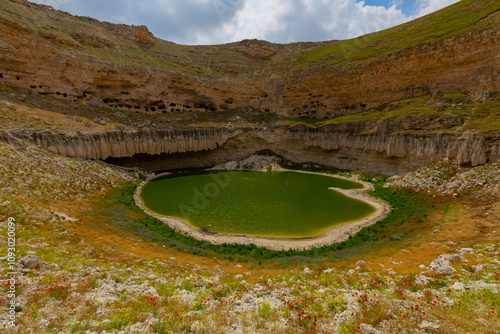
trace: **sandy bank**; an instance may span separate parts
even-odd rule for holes
[[[390,205],[382,200],[369,196],[366,191],[373,188],[372,184],[353,178],[348,178],[338,175],[291,170],[289,171],[322,175],[350,180],[363,184],[363,189],[348,190],[335,188],[334,190],[354,198],[362,200],[373,206],[376,210],[373,214],[368,217],[358,221],[348,223],[332,228],[320,236],[309,238],[280,238],[227,235],[201,231],[193,228],[185,222],[179,219],[157,215],[146,208],[143,203],[139,195],[144,184],[155,178],[170,174],[167,173],[151,176],[139,185],[136,190],[134,197],[136,204],[149,215],[161,220],[172,228],[183,234],[191,236],[199,240],[208,241],[214,244],[232,243],[245,244],[254,244],[259,247],[264,247],[273,250],[304,249],[308,249],[340,242],[346,240],[351,236],[354,235],[363,228],[371,225],[386,217],[391,210]]]

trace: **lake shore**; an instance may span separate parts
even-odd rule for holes
[[[368,195],[367,190],[373,189],[373,185],[367,182],[361,181],[355,177],[349,178],[339,175],[293,170],[282,170],[285,171],[305,173],[321,175],[349,180],[362,184],[363,188],[359,189],[348,190],[336,188],[331,189],[342,193],[347,196],[361,200],[371,205],[375,208],[375,212],[364,219],[339,225],[329,230],[320,236],[308,238],[283,238],[261,237],[241,235],[227,235],[199,230],[193,228],[183,220],[159,215],[147,209],[144,205],[139,195],[143,186],[151,180],[171,173],[164,173],[157,175],[153,175],[148,178],[138,186],[134,194],[135,203],[144,211],[149,215],[154,217],[165,223],[170,227],[180,233],[191,236],[199,240],[210,242],[214,244],[234,243],[247,245],[254,244],[259,247],[264,247],[273,250],[286,250],[293,249],[304,250],[340,242],[346,240],[357,233],[363,228],[371,225],[379,221],[387,216],[392,209],[389,204],[381,200]]]

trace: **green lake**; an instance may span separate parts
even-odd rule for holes
[[[178,218],[186,222],[195,229],[223,234],[288,238],[298,238],[318,236],[335,226],[365,218],[375,212],[375,208],[367,203],[328,189],[330,187],[345,189],[361,189],[363,185],[351,181],[322,175],[287,171],[281,172],[266,172],[232,171],[230,172],[185,172],[172,174],[154,179],[146,183],[141,190],[140,196],[145,207],[158,215]]]

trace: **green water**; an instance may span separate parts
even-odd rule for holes
[[[367,203],[327,189],[333,187],[345,189],[357,189],[362,188],[361,184],[341,179],[315,174],[292,172],[205,172],[201,173],[178,173],[155,179],[144,185],[140,195],[145,206],[151,211],[161,215],[182,219],[197,229],[223,234],[291,238],[312,237],[320,235],[334,226],[364,218],[375,212],[375,208]]]

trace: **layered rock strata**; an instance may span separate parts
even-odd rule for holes
[[[271,150],[289,160],[296,162],[313,162],[344,169],[359,170],[390,175],[406,173],[431,163],[446,159],[455,161],[459,164],[475,166],[500,159],[500,138],[486,138],[475,135],[459,135],[439,133],[397,133],[384,134],[353,131],[360,124],[354,124],[352,129],[343,124],[344,131],[339,130],[339,126],[326,126],[315,128],[300,125],[292,127],[281,126],[270,129],[263,129],[250,127],[188,128],[143,129],[131,131],[117,130],[102,132],[58,132],[47,130],[13,130],[0,132],[0,139],[13,144],[17,138],[32,142],[54,153],[66,156],[84,159],[99,159],[129,167],[140,167],[154,171],[179,168],[210,167],[229,160],[240,159],[262,150]]]
[[[0,0],[0,32],[0,86],[14,86],[72,101],[84,101],[96,106],[105,106],[150,113],[165,113],[175,111],[213,111],[244,107],[250,107],[287,116],[321,118],[349,114],[394,101],[421,96],[433,91],[458,92],[478,98],[499,94],[500,50],[498,22],[499,12],[489,8],[491,1],[482,1],[492,13],[485,17],[492,22],[490,26],[456,35],[453,30],[442,33],[450,38],[435,38],[386,54],[376,46],[385,43],[389,49],[394,42],[378,41],[376,35],[369,35],[346,44],[338,41],[314,43],[274,44],[256,40],[213,46],[183,46],[157,39],[144,27],[131,27],[106,23],[85,17],[76,17],[25,1]],[[351,51],[365,47],[366,58],[359,56],[352,58]],[[333,49],[331,56],[319,59],[313,55]],[[409,26],[407,34],[418,34],[419,30]],[[465,8],[472,7],[468,12],[475,10],[474,3],[469,0]],[[415,25],[425,27],[427,23],[415,21]],[[436,20],[448,20],[437,13]]]

